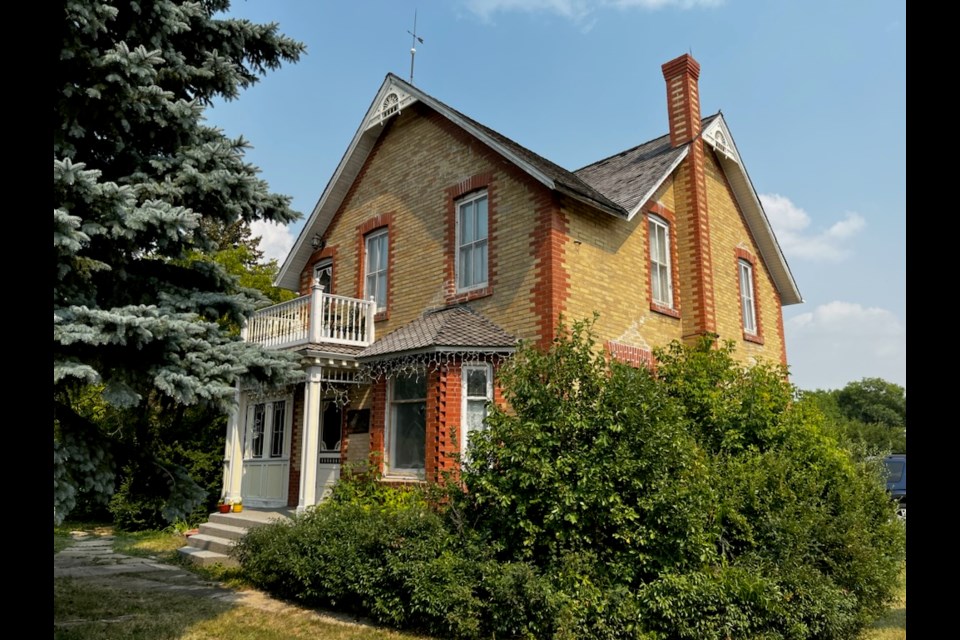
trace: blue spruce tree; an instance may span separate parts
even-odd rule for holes
[[[204,111],[216,98],[234,99],[269,70],[299,59],[304,45],[279,34],[277,24],[262,25],[225,17],[229,0],[68,0],[53,16],[62,39],[54,79],[54,519],[58,523],[72,510],[80,493],[106,498],[116,489],[119,466],[128,463],[129,451],[138,452],[139,464],[149,466],[156,445],[178,437],[165,431],[162,416],[182,412],[184,407],[215,406],[226,412],[237,384],[277,385],[297,378],[299,370],[289,357],[241,341],[235,329],[264,299],[243,286],[216,261],[195,259],[196,254],[214,251],[222,230],[261,219],[285,224],[298,218],[287,197],[271,193],[256,167],[244,161],[246,143],[204,123]],[[204,493],[180,467],[152,460],[165,482],[163,512],[168,521],[184,515],[203,501]],[[108,428],[93,415],[101,405],[120,417]],[[120,442],[128,453],[116,455]]]

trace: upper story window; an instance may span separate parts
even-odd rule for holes
[[[368,234],[365,238],[365,265],[364,298],[368,299],[372,296],[375,300],[377,312],[386,311],[387,299],[388,242],[388,229],[381,229]]]
[[[652,302],[656,305],[670,309],[674,309],[674,301],[671,258],[670,235],[670,228],[668,223],[661,218],[652,215],[648,217],[650,261],[650,281]]]
[[[738,260],[739,280],[743,330],[745,334],[756,336],[758,332],[755,294],[754,283],[754,269],[752,264],[745,259]]]
[[[485,190],[469,196],[457,202],[456,279],[458,293],[488,286],[488,197]]]

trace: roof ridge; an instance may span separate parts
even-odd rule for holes
[[[585,165],[572,171],[575,174],[588,168],[602,163],[634,151],[642,147],[669,137],[669,132],[666,133],[638,144],[634,146],[615,153]],[[701,118],[701,126],[723,114],[719,110],[715,113]]]

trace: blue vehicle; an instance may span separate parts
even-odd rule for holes
[[[885,457],[884,462],[887,473],[887,479],[886,484],[888,492],[898,501],[898,508],[897,513],[904,520],[906,516],[906,454],[893,454]]]

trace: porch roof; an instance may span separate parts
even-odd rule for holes
[[[430,311],[379,340],[356,355],[360,362],[386,358],[405,353],[432,351],[466,351],[511,352],[515,349],[518,339],[479,313],[466,306],[455,306],[447,308]]]

